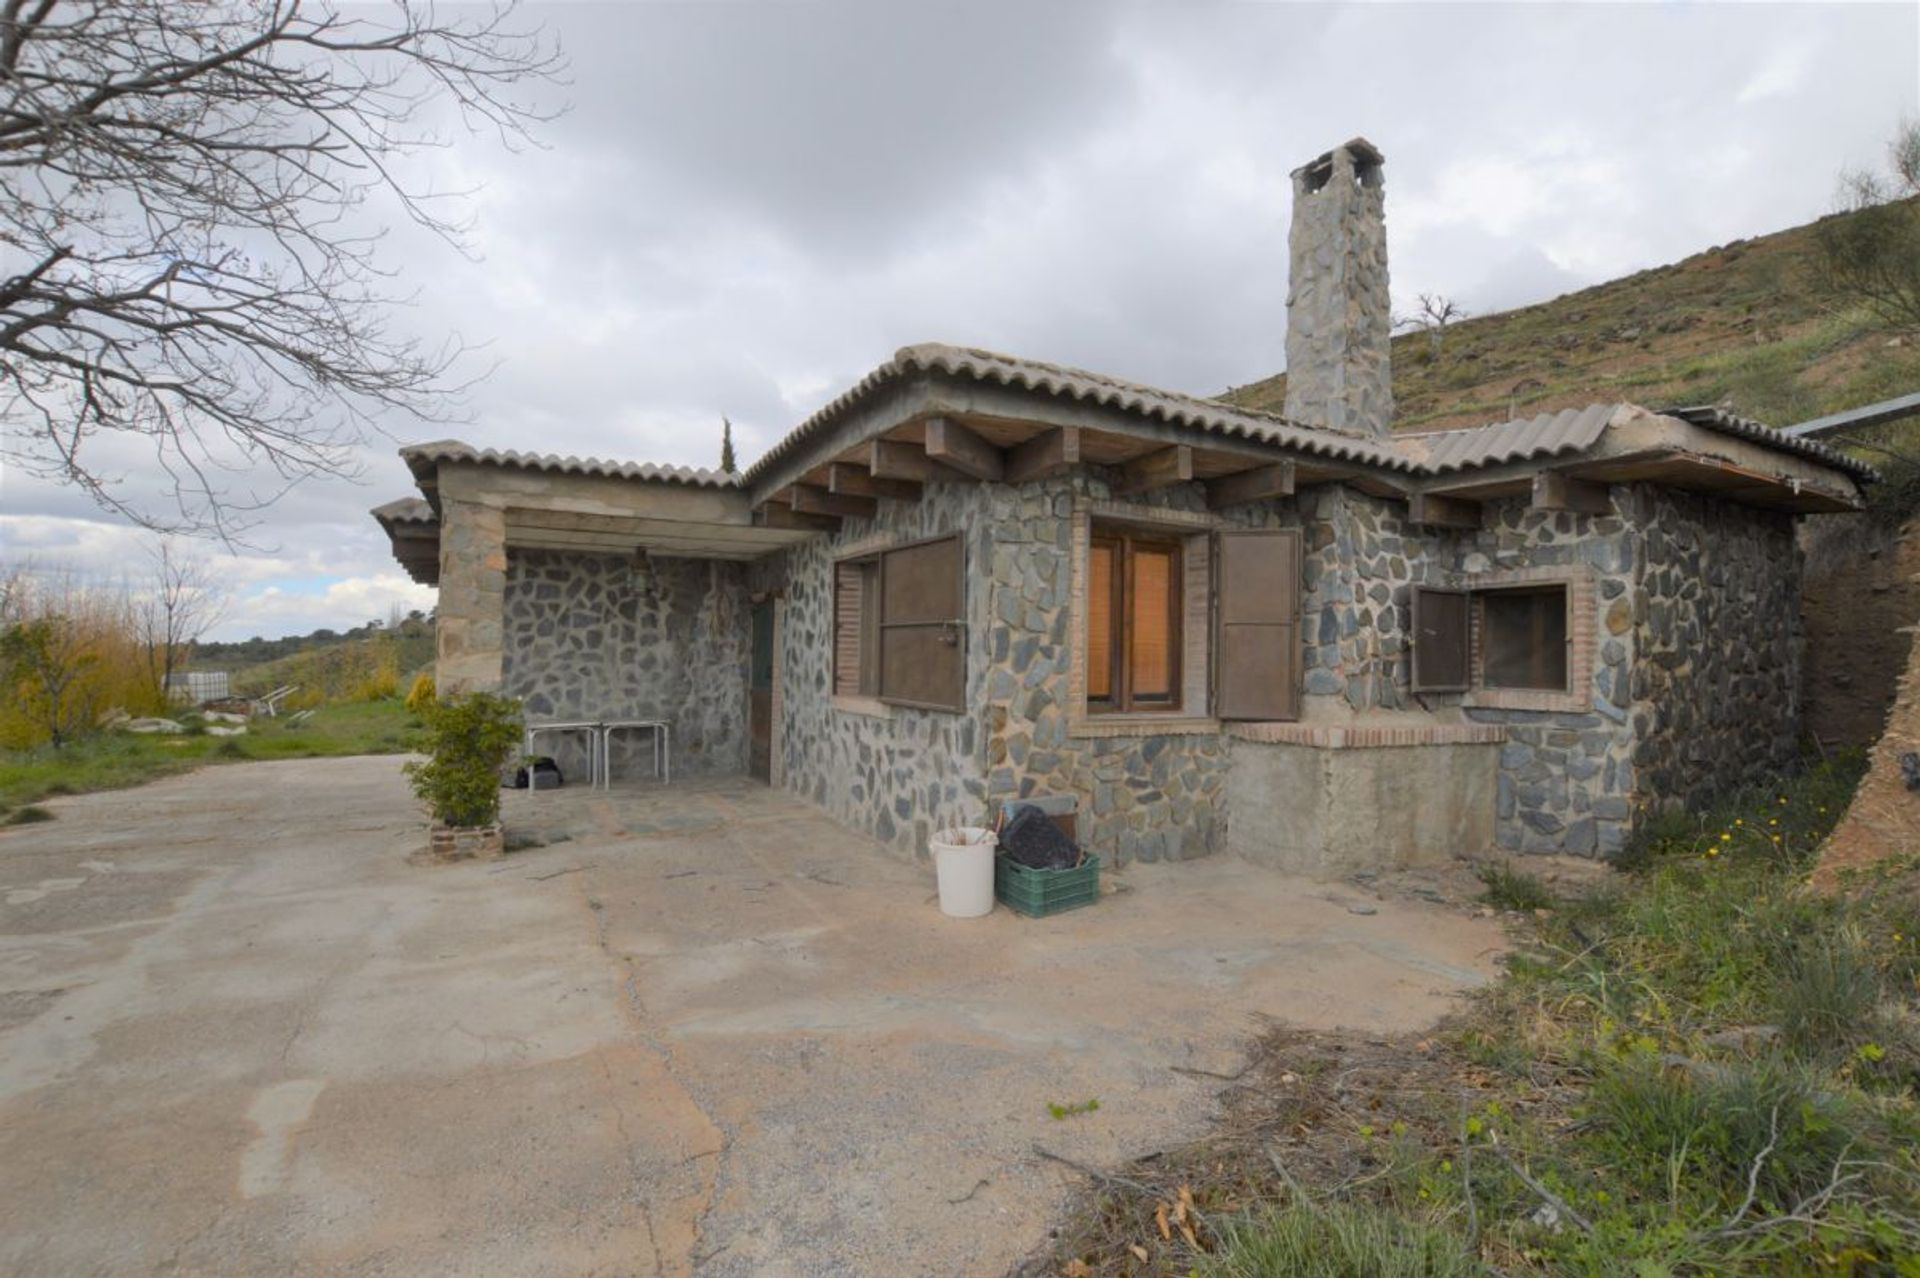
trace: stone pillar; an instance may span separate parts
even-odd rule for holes
[[[471,502],[443,499],[441,516],[440,573],[437,619],[437,690],[443,694],[461,691],[499,691],[502,679],[503,613],[506,570],[505,511]]]
[[[1390,432],[1392,405],[1390,374],[1391,311],[1384,220],[1383,159],[1365,139],[1355,139],[1292,173],[1293,209],[1289,240],[1290,274],[1287,308],[1285,415],[1300,424],[1384,437]]]

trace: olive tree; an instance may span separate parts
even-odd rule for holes
[[[517,145],[547,113],[525,95],[559,72],[558,51],[508,6],[440,14],[427,4],[336,5],[320,0],[0,0],[0,418],[6,419],[5,461],[89,493],[97,503],[149,526],[227,533],[298,479],[351,470],[351,448],[378,416],[395,411],[432,416],[444,406],[459,343],[421,343],[391,327],[391,270],[378,254],[386,219],[410,221],[457,244],[465,227],[459,191],[434,191],[407,163],[452,123]],[[131,440],[166,473],[164,511],[123,493],[115,481]]]

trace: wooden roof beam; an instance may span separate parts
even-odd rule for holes
[[[874,476],[868,467],[848,462],[834,462],[829,465],[828,492],[833,495],[908,501],[917,500],[922,492],[922,485],[915,480],[895,479]]]
[[[1480,528],[1483,522],[1483,507],[1478,502],[1430,493],[1414,493],[1409,500],[1409,519],[1411,523],[1439,527],[1462,528]]]
[[[823,488],[808,484],[796,484],[792,490],[792,508],[796,513],[828,516],[872,518],[877,512],[877,502],[871,498],[834,494]]]
[[[1208,480],[1206,484],[1209,508],[1218,509],[1292,495],[1296,487],[1296,464],[1291,461],[1283,461]]]
[[[1081,432],[1079,427],[1064,426],[1047,429],[1010,449],[1005,457],[1004,480],[1010,483],[1020,483],[1049,477],[1078,464],[1081,459]]]
[[[973,477],[933,460],[920,442],[882,439],[867,441],[868,472],[875,479],[910,481],[923,484],[934,483],[970,482]]]
[[[1574,478],[1560,472],[1540,471],[1532,479],[1531,504],[1534,509],[1592,514],[1609,514],[1613,511],[1609,485]]]
[[[924,422],[924,444],[926,455],[931,460],[979,480],[995,482],[1002,480],[1005,473],[1005,455],[996,447],[972,431],[949,418],[933,417]]]
[[[761,525],[769,528],[798,530],[814,532],[834,532],[840,528],[841,520],[832,516],[799,512],[786,504],[770,500],[759,511]]]
[[[1124,463],[1119,479],[1113,489],[1114,496],[1131,496],[1189,481],[1193,479],[1193,451],[1190,445],[1179,444],[1160,449]]]

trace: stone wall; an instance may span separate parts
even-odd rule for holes
[[[983,513],[991,487],[979,485],[931,485],[918,503],[882,502],[876,519],[847,519],[837,534],[812,540],[752,567],[750,589],[784,591],[780,646],[782,710],[773,745],[783,786],[825,808],[834,817],[905,854],[925,857],[930,831],[952,824],[981,824],[987,814],[981,759],[984,749],[977,712],[951,713],[847,702],[832,695],[833,565],[839,558],[887,543],[962,531],[966,541],[968,706],[979,706],[988,633],[985,610],[988,592],[978,587],[980,568],[991,556],[990,530]]]
[[[1611,855],[1624,847],[1639,807],[1694,797],[1710,778],[1758,775],[1790,750],[1798,710],[1790,607],[1795,585],[1790,520],[1654,489],[1616,486],[1613,514],[1534,511],[1523,499],[1490,503],[1485,527],[1459,532],[1406,525],[1401,507],[1336,485],[1214,514],[1198,485],[1182,485],[1127,503],[1130,509],[1201,536],[1208,527],[1299,528],[1303,534],[1304,719],[1321,725],[1351,722],[1356,714],[1496,725],[1507,733],[1503,747],[1455,752],[1489,769],[1494,842],[1511,851]],[[880,513],[753,568],[752,588],[786,591],[781,647],[785,710],[776,740],[787,786],[891,846],[918,854],[935,825],[982,820],[1003,801],[1038,795],[1076,795],[1082,841],[1113,863],[1197,857],[1228,846],[1230,747],[1204,702],[1206,671],[1189,669],[1187,711],[1161,722],[1099,723],[1073,706],[1076,521],[1113,509],[1107,471],[1091,467],[1028,485],[933,485],[918,504],[882,503]],[[967,538],[968,712],[953,714],[843,703],[831,695],[832,563],[841,556],[959,529]],[[1577,689],[1550,707],[1494,706],[1487,695],[1413,695],[1408,640],[1413,585],[1513,585],[1530,576],[1567,580],[1579,597]],[[1480,790],[1460,786],[1455,801],[1476,804]]]
[[[1501,585],[1501,573],[1563,569],[1572,575],[1571,589],[1590,592],[1592,620],[1586,633],[1572,636],[1589,647],[1590,686],[1575,690],[1586,704],[1580,709],[1532,710],[1470,705],[1465,712],[1471,721],[1504,725],[1510,740],[1500,752],[1496,804],[1496,842],[1509,851],[1612,855],[1624,846],[1633,819],[1634,741],[1625,704],[1627,675],[1633,658],[1632,608],[1637,571],[1636,538],[1623,514],[1592,515],[1534,510],[1523,499],[1489,504],[1486,527],[1452,535],[1450,566],[1456,581]],[[1629,490],[1615,488],[1616,502]]]
[[[1799,562],[1792,516],[1715,501],[1674,490],[1639,487],[1634,490],[1633,525],[1642,558],[1637,583],[1631,692],[1637,789],[1647,805],[1698,807],[1731,790],[1755,783],[1793,763],[1799,747],[1802,634],[1799,615]]]
[[[523,699],[529,720],[663,718],[672,725],[672,767],[676,776],[744,772],[746,749],[746,683],[750,633],[743,566],[720,561],[655,558],[638,566],[628,557],[517,549],[509,552],[504,595],[503,690]],[[643,737],[637,733],[616,744],[615,775],[635,775],[651,762]],[[586,777],[582,752],[570,743],[553,749],[543,742],[541,752],[556,754],[569,781]]]

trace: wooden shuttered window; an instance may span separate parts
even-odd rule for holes
[[[833,692],[840,696],[874,696],[878,694],[877,634],[878,582],[879,563],[876,559],[843,561],[834,566]]]
[[[965,707],[964,549],[960,537],[955,535],[889,549],[879,556],[879,607],[873,611],[877,640],[878,694],[883,701],[906,706],[957,711]]]
[[[1412,591],[1412,689],[1416,692],[1459,692],[1469,688],[1471,666],[1470,597],[1467,591],[1417,586]]]
[[[1302,675],[1300,624],[1301,539],[1297,530],[1223,533],[1215,534],[1216,638],[1216,714],[1227,720],[1286,721],[1299,718]]]
[[[1181,710],[1182,617],[1185,610],[1185,586],[1181,543],[1114,530],[1097,530],[1090,541],[1088,565],[1087,701],[1093,713]]]

